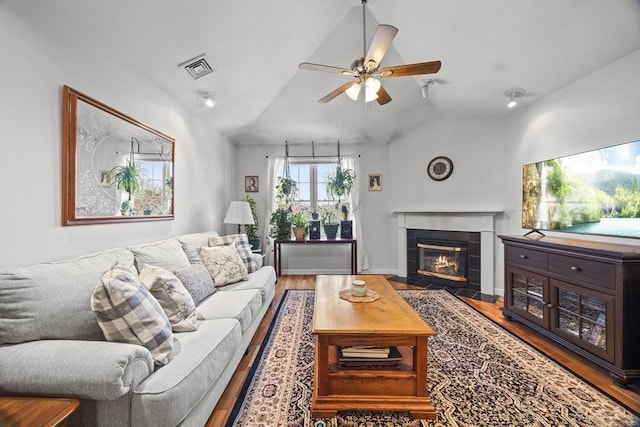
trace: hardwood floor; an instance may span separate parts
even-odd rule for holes
[[[582,358],[557,345],[548,339],[517,322],[509,321],[503,318],[501,309],[503,302],[501,297],[496,303],[483,302],[466,298],[461,298],[487,317],[499,324],[554,360],[637,413],[640,413],[640,385],[634,385],[626,389],[614,385],[607,372]],[[315,275],[289,275],[279,277],[276,286],[276,294],[272,306],[263,319],[255,335],[248,352],[244,357],[209,420],[206,427],[219,427],[224,425],[231,412],[255,358],[280,301],[286,289],[315,289]],[[390,282],[397,289],[422,289],[417,287],[396,282]]]

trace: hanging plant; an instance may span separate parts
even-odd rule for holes
[[[328,172],[326,176],[327,195],[331,198],[337,198],[339,204],[343,198],[348,196],[355,181],[356,176],[354,171],[352,169],[344,168],[339,160],[334,169]]]
[[[288,176],[288,175],[284,177],[278,176],[276,184],[276,199],[279,201],[285,200],[286,203],[288,203],[290,199],[295,198],[298,194],[297,182]]]

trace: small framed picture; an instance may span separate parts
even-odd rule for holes
[[[245,192],[258,192],[259,190],[259,185],[258,176],[245,176]]]
[[[382,189],[382,175],[380,174],[369,174],[368,177],[368,190],[371,191],[381,191]]]
[[[99,176],[100,184],[102,187],[109,187],[110,185],[110,170],[100,170],[99,172]]]

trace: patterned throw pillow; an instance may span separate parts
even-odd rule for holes
[[[174,272],[175,276],[179,279],[191,295],[196,306],[197,306],[206,298],[216,292],[212,277],[205,266],[201,264],[195,264]]]
[[[156,299],[160,304],[171,324],[174,332],[189,332],[197,330],[198,326],[196,316],[195,305],[191,295],[176,276],[170,272],[160,267],[148,265],[144,265],[140,274],[140,280]]]
[[[121,342],[142,345],[148,349],[157,365],[165,365],[168,361],[168,356],[173,347],[173,335],[170,322],[159,303],[139,281],[137,274],[130,269],[123,266],[116,265],[104,274],[92,297],[91,306],[96,315],[98,323],[105,337],[109,341]]]
[[[249,274],[256,271],[260,268],[256,259],[256,254],[253,254],[248,239],[247,235],[243,233],[244,234],[236,234],[224,236],[212,237],[209,238],[209,246],[212,247],[226,245],[233,245],[234,241],[236,244],[236,248]]]
[[[234,245],[209,247],[202,247],[198,249],[199,254],[202,259],[204,265],[212,276],[215,286],[222,286],[226,284],[234,283],[247,278],[248,275],[247,270]]]

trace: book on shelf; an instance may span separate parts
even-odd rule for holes
[[[398,360],[374,359],[371,359],[366,361],[355,361],[339,360],[338,365],[341,369],[374,369],[395,368],[399,367],[401,362]]]
[[[340,362],[368,362],[377,360],[392,361],[398,361],[402,360],[402,355],[396,346],[391,346],[389,347],[385,347],[377,351],[353,351],[351,347],[338,347],[338,358]]]
[[[387,347],[373,346],[366,346],[346,346],[341,348],[345,352],[357,353],[372,354],[370,353],[379,354],[384,354],[388,355],[390,351],[390,347],[386,346]]]

